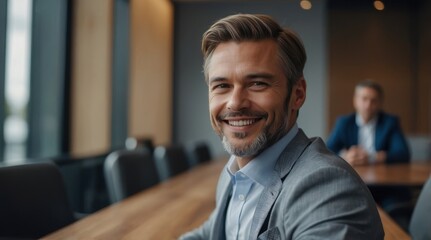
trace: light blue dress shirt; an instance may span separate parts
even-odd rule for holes
[[[370,163],[374,163],[376,158],[375,139],[376,128],[377,124],[378,118],[377,116],[372,119],[367,123],[365,123],[358,113],[356,116],[356,123],[358,127],[359,131],[358,132],[358,145],[363,147],[362,148],[368,153],[369,157],[369,161]]]
[[[298,132],[298,127],[296,123],[284,137],[268,148],[249,162],[248,164],[241,169],[239,169],[235,156],[231,156],[226,169],[232,179],[233,189],[232,196],[227,211],[226,219],[225,223],[226,239],[231,240],[240,240],[249,238],[250,228],[255,210],[260,197],[265,187],[267,187],[270,183],[270,176],[274,168],[279,155]]]

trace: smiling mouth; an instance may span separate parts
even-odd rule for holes
[[[225,120],[225,122],[231,126],[240,127],[247,126],[251,125],[260,120],[260,118],[256,119],[252,119],[240,120]]]

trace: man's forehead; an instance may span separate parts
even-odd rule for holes
[[[361,87],[357,87],[355,90],[355,93],[371,93],[371,92],[376,94],[377,95],[378,95],[378,91],[375,89],[371,87],[365,86],[359,86]]]

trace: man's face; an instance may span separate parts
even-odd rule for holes
[[[380,111],[380,110],[382,106],[382,101],[379,96],[378,92],[372,88],[366,87],[360,87],[355,89],[354,99],[353,100],[355,109],[365,122],[367,122],[377,115],[376,114]]]
[[[208,67],[209,104],[211,123],[214,130],[221,138],[226,149],[230,154],[249,159],[257,154],[284,135],[289,130],[296,120],[296,114],[291,113],[299,109],[305,99],[305,81],[302,80],[292,88],[292,100],[288,102],[287,80],[282,70],[277,53],[277,44],[271,40],[262,40],[264,41],[230,42],[219,44],[213,54]]]

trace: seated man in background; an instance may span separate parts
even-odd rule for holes
[[[328,148],[338,154],[353,166],[371,164],[390,163],[409,162],[410,158],[410,152],[405,138],[403,134],[397,117],[386,113],[382,111],[383,99],[383,90],[381,86],[375,82],[368,80],[356,84],[354,93],[353,102],[356,112],[351,114],[339,117],[336,122],[335,127],[329,137],[327,143]],[[411,197],[410,190],[405,187],[383,187],[369,187],[376,202],[389,212],[392,207],[401,202],[408,201]]]
[[[385,163],[408,162],[410,158],[410,152],[405,138],[403,134],[397,117],[386,113],[382,111],[383,99],[383,91],[380,85],[370,80],[366,80],[356,85],[354,95],[353,102],[356,112],[348,115],[339,117],[336,122],[335,127],[329,137],[327,143],[328,148],[337,153],[353,166],[374,163]]]

